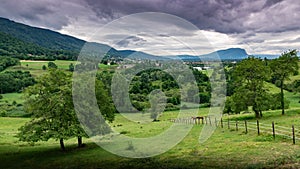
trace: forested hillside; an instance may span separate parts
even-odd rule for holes
[[[0,18],[0,31],[2,32],[18,38],[21,40],[26,42],[35,44],[39,46],[51,49],[58,50],[79,51],[82,47],[84,45],[85,41],[66,35],[61,34],[50,30],[33,27],[23,24],[14,22],[10,20],[4,18]]]
[[[48,48],[42,47],[33,43],[29,43],[21,40],[5,33],[0,32],[0,56],[7,56],[21,59],[42,60],[53,60],[57,59],[68,60],[73,60],[76,58],[77,52],[62,50],[53,50]]]

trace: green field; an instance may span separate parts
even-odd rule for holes
[[[0,117],[0,168],[6,169],[27,168],[59,168],[81,168],[96,169],[131,168],[135,169],[146,168],[173,168],[177,169],[210,168],[300,168],[300,95],[285,91],[285,97],[290,103],[290,107],[282,117],[280,110],[267,111],[263,112],[263,118],[259,120],[261,127],[266,126],[271,132],[271,123],[274,122],[276,130],[284,130],[291,134],[291,126],[294,125],[296,129],[296,143],[294,146],[291,138],[277,135],[274,140],[272,134],[263,132],[268,129],[261,128],[261,132],[259,136],[254,126],[246,135],[243,123],[246,119],[250,127],[251,123],[255,124],[257,120],[252,113],[223,116],[223,128],[219,125],[210,138],[205,143],[199,143],[199,137],[204,125],[194,125],[192,129],[184,139],[178,144],[165,153],[151,158],[135,159],[120,157],[110,153],[93,143],[92,139],[84,138],[85,147],[81,148],[77,148],[77,139],[75,138],[65,141],[66,151],[61,151],[59,145],[59,141],[51,139],[47,142],[38,142],[33,144],[21,142],[15,137],[19,128],[31,119],[22,117],[22,105],[8,115],[19,117]],[[176,119],[179,111],[167,111],[160,116],[158,122],[140,123],[138,120],[139,116],[135,114],[126,114],[124,115],[136,121],[131,121],[120,114],[116,114],[115,121],[109,125],[116,131],[131,137],[144,138],[157,135],[168,129],[173,123],[170,119]],[[20,63],[22,65],[9,68],[8,70],[29,70],[35,77],[47,72],[42,70],[42,66],[48,62],[41,62],[28,61]],[[14,101],[23,105],[24,100],[21,93],[3,94],[2,102],[12,104]],[[197,111],[199,116],[206,116],[209,112],[209,108],[204,108],[196,109],[197,105],[186,103],[182,103],[195,109],[184,109],[183,112]],[[76,63],[72,61],[55,61],[59,68],[64,69],[68,69],[69,63]],[[278,93],[279,89],[273,84],[265,83],[271,93]],[[114,66],[100,65],[100,69],[109,69]],[[227,122],[228,118],[232,121],[228,130]],[[235,124],[237,120],[239,125],[238,131],[236,131]]]
[[[48,62],[50,61],[39,61],[25,60],[21,60],[20,63],[22,64],[8,68],[7,71],[18,71],[16,70],[28,71],[34,76],[36,77],[41,75],[47,72],[47,71],[42,69],[43,65],[48,66]],[[77,61],[72,61],[54,60],[56,61],[51,61],[53,62],[57,65],[59,69],[63,69],[68,70],[70,64],[73,63],[75,66],[76,62]]]
[[[59,147],[58,140],[51,140],[47,142],[39,142],[34,145],[18,141],[16,137],[17,129],[29,120],[29,118],[22,118],[0,117],[0,168],[108,168],[177,168],[300,168],[300,141],[293,145],[291,139],[278,136],[274,140],[271,134],[262,133],[259,137],[255,131],[249,130],[247,135],[241,125],[239,131],[235,131],[233,124],[229,130],[224,123],[224,128],[218,127],[210,138],[204,143],[201,144],[197,141],[204,125],[195,125],[186,137],[177,145],[165,153],[154,157],[143,159],[133,159],[121,157],[110,153],[98,146],[89,139],[84,138],[85,147],[78,149],[75,138],[66,141],[67,152],[62,152]],[[157,135],[167,129],[173,123],[169,120],[177,117],[178,111],[170,111],[162,114],[158,122],[152,122],[144,124],[131,121],[118,114],[114,122],[110,124],[115,131],[126,133],[126,135],[139,138]],[[300,129],[300,106],[295,103],[300,97],[287,92],[288,99],[295,102],[293,106],[287,111],[285,116],[282,116],[280,110],[264,112],[264,116],[259,122],[263,124],[269,124],[273,121],[278,125],[289,128],[293,123],[297,129]],[[240,115],[229,115],[230,120],[235,120],[252,122],[256,121],[253,114],[242,114]],[[202,116],[208,114],[210,108],[201,108],[197,113]],[[19,95],[17,94],[4,95],[6,99]],[[198,110],[193,110],[183,110],[186,112]],[[229,116],[224,116],[224,122]]]
[[[43,65],[47,66],[49,61],[41,61],[25,60],[21,60],[20,63],[22,64],[15,66],[11,67],[5,70],[8,71],[18,71],[16,70],[28,71],[34,76],[36,77],[41,75],[47,72],[47,71],[42,69]],[[56,60],[54,61],[53,61],[58,67],[60,69],[68,70],[71,63],[75,65],[79,63],[76,61],[57,60]],[[103,70],[112,69],[113,69],[118,65],[109,65],[99,64],[99,68]]]
[[[3,98],[2,100],[1,98],[1,102],[6,102],[13,103],[11,102],[16,101],[18,103],[22,103],[24,102],[23,95],[22,93],[5,93],[7,94],[2,94]]]
[[[33,146],[27,143],[20,142],[14,136],[17,132],[17,128],[29,120],[28,118],[16,118],[2,117],[0,120],[0,164],[1,168],[154,168],[152,167],[161,168],[260,168],[289,167],[300,168],[300,142],[293,145],[290,139],[280,138],[273,140],[270,135],[264,134],[257,136],[256,132],[250,131],[247,135],[242,130],[236,131],[218,127],[208,141],[202,144],[197,141],[203,125],[195,125],[189,134],[176,146],[164,154],[155,157],[143,159],[132,159],[120,157],[107,152],[96,145],[89,139],[84,139],[86,146],[80,149],[76,149],[76,139],[66,140],[67,152],[61,152],[59,148],[58,141],[52,140],[45,142],[39,142]],[[120,115],[116,115],[116,119],[111,125],[116,131],[127,131],[127,135],[134,137],[148,137],[164,131],[171,123],[168,119],[176,116],[177,112],[167,112],[162,115],[159,122],[144,124],[134,124]],[[300,110],[291,112],[287,112],[287,117],[291,116],[294,118],[282,118],[279,111],[265,113],[266,119],[262,119],[262,122],[266,123],[272,120],[279,122],[283,125],[289,125],[293,120],[300,116]],[[240,118],[244,115],[235,115],[229,118]],[[208,110],[203,110],[201,114],[205,114]]]

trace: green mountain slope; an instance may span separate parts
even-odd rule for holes
[[[82,47],[84,45],[85,41],[76,38],[71,36],[61,34],[50,30],[33,27],[23,24],[12,21],[4,18],[0,18],[0,32],[2,32],[8,34],[17,38],[25,42],[33,43],[34,44],[47,48],[57,50],[79,51]]]
[[[50,60],[60,59],[67,60],[72,60],[76,58],[77,53],[72,51],[60,50],[56,50],[43,47],[36,44],[23,41],[17,38],[2,32],[0,32],[0,56],[8,56],[21,59]]]

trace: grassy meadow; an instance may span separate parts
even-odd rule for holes
[[[5,70],[8,71],[16,71],[20,70],[24,71],[28,71],[35,77],[42,75],[48,71],[42,69],[42,68],[45,64],[46,68],[47,66],[50,61],[43,61],[25,60],[21,60],[20,63],[20,65],[14,66],[7,69]],[[57,60],[53,61],[58,67],[60,69],[68,70],[71,63],[74,65],[78,64],[77,61],[76,61]],[[113,68],[117,66],[118,65],[109,65],[99,64],[99,69],[105,70]]]
[[[236,131],[225,128],[217,128],[213,135],[205,143],[201,144],[197,141],[203,125],[195,125],[187,136],[179,144],[163,154],[155,157],[143,159],[131,159],[116,156],[102,149],[96,145],[89,139],[84,139],[86,146],[77,150],[76,146],[76,139],[66,140],[67,152],[60,151],[58,141],[52,140],[45,142],[39,142],[33,145],[27,143],[19,142],[15,136],[18,128],[29,120],[29,118],[18,118],[2,117],[0,120],[0,158],[0,167],[3,168],[154,168],[152,167],[161,168],[272,168],[276,167],[289,168],[291,167],[296,168],[300,167],[300,143],[292,144],[290,139],[277,137],[274,141],[271,135],[265,134],[258,136],[255,131],[251,131],[246,135],[243,130]],[[162,115],[159,122],[135,125],[120,115],[116,115],[116,120],[111,124],[115,130],[121,132],[125,130],[128,136],[137,137],[146,137],[157,134],[164,131],[167,126],[171,125],[169,118],[174,116],[175,112],[167,112]],[[272,120],[279,122],[283,125],[293,121],[293,119],[280,117],[280,112],[269,112],[264,114],[267,118],[265,122]],[[299,110],[292,112],[287,112],[287,114],[293,114],[294,118],[300,116]],[[233,116],[237,118],[241,116]]]
[[[237,132],[233,123],[228,130],[226,122],[228,118],[233,121],[242,121],[246,120],[255,124],[256,120],[253,113],[244,113],[246,114],[228,115],[223,115],[224,125],[223,129],[219,125],[211,137],[205,143],[199,143],[199,136],[204,125],[194,125],[192,129],[189,133],[179,144],[162,154],[154,157],[141,159],[133,159],[121,157],[110,153],[93,143],[91,139],[87,138],[83,139],[85,146],[82,148],[77,148],[77,139],[75,138],[65,141],[67,151],[61,151],[59,145],[59,141],[51,139],[47,142],[38,142],[34,144],[19,141],[15,136],[18,132],[18,128],[30,120],[30,118],[18,117],[0,117],[0,168],[6,169],[27,168],[54,168],[58,169],[79,168],[95,169],[130,168],[136,169],[145,168],[174,168],[180,169],[207,168],[300,168],[300,140],[297,139],[295,145],[292,144],[292,140],[286,137],[278,136],[274,139],[271,134],[263,132],[258,136],[256,131],[250,129],[246,135],[242,124]],[[127,119],[121,114],[116,114],[115,121],[109,124],[113,129],[128,136],[140,138],[153,136],[162,133],[173,124],[170,119],[176,118],[179,111],[169,111],[163,113],[159,118],[159,122],[140,123],[134,122]],[[285,91],[285,96],[290,102],[290,108],[286,111],[286,115],[282,116],[280,110],[269,111],[263,112],[263,118],[259,120],[261,124],[270,125],[274,121],[276,125],[284,127],[288,130],[291,130],[291,125],[295,125],[297,134],[300,134],[300,95]],[[20,66],[14,66],[7,70],[28,70],[36,77],[46,72],[42,70],[42,65],[47,65],[47,62],[27,61],[22,61]],[[1,102],[13,103],[11,102],[23,103],[22,93],[11,93],[3,95]],[[197,111],[199,116],[204,116],[208,114],[210,108],[203,108],[197,109],[191,109],[183,110],[184,112]],[[55,61],[59,68],[67,70],[70,63],[76,64],[76,62],[70,61]],[[269,89],[272,93],[276,93],[280,90],[274,85],[270,84],[266,84]],[[102,65],[98,66],[103,69],[109,69],[109,66]],[[187,105],[190,107],[197,107],[194,105]]]

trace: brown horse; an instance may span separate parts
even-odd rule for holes
[[[200,120],[201,118],[203,124],[204,117],[200,116],[196,116],[198,117],[192,117],[192,118],[195,122],[195,124],[200,124]]]

